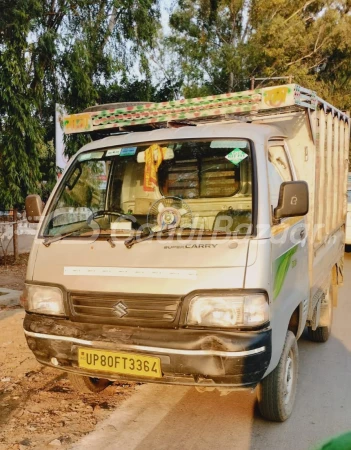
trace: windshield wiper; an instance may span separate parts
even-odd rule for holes
[[[151,239],[156,236],[169,235],[170,231],[175,231],[175,227],[171,229],[167,229],[157,232],[152,232],[138,235],[134,235],[130,237],[124,241],[125,246],[129,249],[134,245],[141,242]]]
[[[119,212],[107,210],[100,210],[91,214],[82,225],[73,231],[57,236],[50,237],[44,240],[43,243],[47,248],[53,243],[64,239],[83,229],[87,225],[89,226],[92,221],[101,216],[106,215],[110,215],[114,216],[115,215],[125,220],[129,220],[134,223],[137,220],[132,216],[123,214]]]
[[[140,243],[153,238],[154,237],[165,236],[169,236],[173,232],[180,229],[179,228],[171,228],[156,232],[147,233],[146,235],[140,234],[142,235],[134,235],[130,237],[124,241],[125,246],[129,249],[133,247],[133,245]],[[197,231],[201,231],[201,236],[224,236],[233,235],[233,233],[229,233],[224,231],[209,230],[205,230],[200,228],[188,228],[189,232]]]
[[[43,242],[44,246],[48,247],[53,243],[57,242],[66,238],[83,229],[86,225],[85,223],[82,227],[78,228],[75,230],[61,235],[50,237],[44,240]]]

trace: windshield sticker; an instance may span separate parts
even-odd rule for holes
[[[78,161],[82,162],[83,161],[95,159],[100,159],[103,157],[104,153],[105,152],[94,152],[90,153],[86,153],[79,155],[78,160]]]
[[[106,157],[111,156],[119,156],[121,152],[122,149],[121,148],[117,148],[115,149],[111,149],[106,152]]]
[[[120,150],[120,156],[132,156],[136,154],[137,147],[127,147]]]
[[[235,165],[239,165],[244,159],[248,157],[248,155],[238,148],[235,148],[234,150],[227,155],[226,154],[226,159],[227,159],[232,163]]]
[[[212,141],[210,147],[213,148],[231,148],[235,147],[235,149],[242,149],[247,148],[249,142],[245,141],[233,140],[214,140],[216,141]]]

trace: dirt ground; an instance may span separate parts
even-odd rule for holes
[[[5,266],[3,256],[0,260],[0,287],[17,290],[23,290],[26,273],[26,271],[29,254],[23,254],[18,256],[18,260],[15,264],[12,256],[7,256],[7,263]]]
[[[107,417],[118,404],[133,393],[135,385],[126,383],[115,383],[99,394],[81,394],[74,390],[65,373],[50,368],[44,367],[37,363],[32,353],[27,346],[23,333],[22,324],[25,313],[21,307],[0,308],[0,450],[26,450],[32,449],[45,450],[55,448],[67,449],[83,435],[93,430],[98,422]],[[24,284],[27,255],[23,255],[18,265],[0,266],[0,287],[21,290]]]

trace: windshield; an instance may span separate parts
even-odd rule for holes
[[[99,235],[126,236],[138,233],[153,232],[176,228],[187,234],[192,230],[249,234],[252,229],[252,160],[249,140],[194,140],[174,142],[150,143],[126,147],[109,148],[80,154],[62,180],[43,226],[42,235],[46,237],[55,236],[73,232],[72,236],[87,236],[98,230]]]

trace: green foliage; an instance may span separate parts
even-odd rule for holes
[[[56,156],[54,144],[53,140],[45,143],[43,147],[39,150],[40,165],[40,169],[42,176],[39,192],[44,202],[46,202],[56,182],[57,176],[58,171],[56,165]]]
[[[115,86],[121,78],[128,79],[130,69],[138,62],[140,72],[148,75],[148,60],[145,53],[152,47],[159,28],[159,15],[158,0],[102,0],[98,2],[87,0],[15,0],[11,2],[0,0],[0,174],[0,205],[7,207],[23,204],[25,196],[30,193],[38,192],[46,196],[56,179],[52,142],[55,135],[55,103],[63,105],[69,113],[80,112],[86,107],[95,104],[101,96],[105,86]],[[87,138],[77,137],[67,139],[67,154],[73,154]]]
[[[171,34],[164,39],[160,31],[160,0],[154,0],[43,0],[0,0],[0,206],[7,207],[22,205],[27,194],[37,192],[47,197],[56,179],[54,146],[55,132],[55,103],[61,104],[69,113],[80,112],[87,107],[95,104],[134,101],[163,101],[178,98],[181,93],[187,97],[207,95],[250,88],[250,77],[294,76],[294,82],[315,90],[331,103],[343,109],[351,109],[351,5],[349,0],[179,0],[170,18]],[[90,138],[82,136],[66,137],[66,150],[69,155],[74,154]]]
[[[168,80],[166,80],[156,86],[150,79],[139,80],[133,77],[129,80],[125,78],[122,82],[119,83],[115,82],[108,85],[102,85],[99,90],[98,104],[121,102],[131,102],[135,101],[156,102],[168,101],[174,99],[176,92],[180,90],[181,87],[180,82]]]
[[[350,8],[345,1],[308,1],[300,0],[293,3],[282,0],[277,0],[268,3],[262,0],[257,0],[255,4],[256,10],[251,10],[251,20],[255,27],[255,32],[252,36],[251,42],[256,48],[260,47],[262,51],[256,61],[256,72],[263,76],[276,76],[293,75],[295,82],[315,90],[327,100],[342,109],[351,107],[351,99],[350,35]]]
[[[219,0],[215,1],[205,0],[181,0],[178,7],[171,16],[170,23],[175,32],[168,40],[179,56],[179,64],[185,76],[185,95],[219,93],[247,88],[248,69],[247,65],[248,49],[247,38],[249,29],[245,19],[248,8],[248,2],[244,0]]]
[[[9,208],[23,204],[24,193],[38,191],[37,183],[40,178],[39,164],[37,147],[43,145],[43,130],[35,115],[35,96],[30,87],[30,75],[26,57],[27,43],[26,39],[30,30],[30,18],[37,13],[38,3],[34,1],[23,0],[15,2],[11,8],[5,6],[0,21],[0,150],[0,182],[1,196],[0,203],[2,207]]]
[[[171,17],[170,22],[172,33],[168,43],[178,55],[178,60],[185,79],[183,93],[187,96],[202,95],[250,88],[250,77],[272,77],[292,75],[297,83],[315,90],[327,100],[343,109],[351,109],[351,67],[350,2],[342,0],[297,0],[293,2],[286,0],[219,0],[179,0],[178,5]]]

